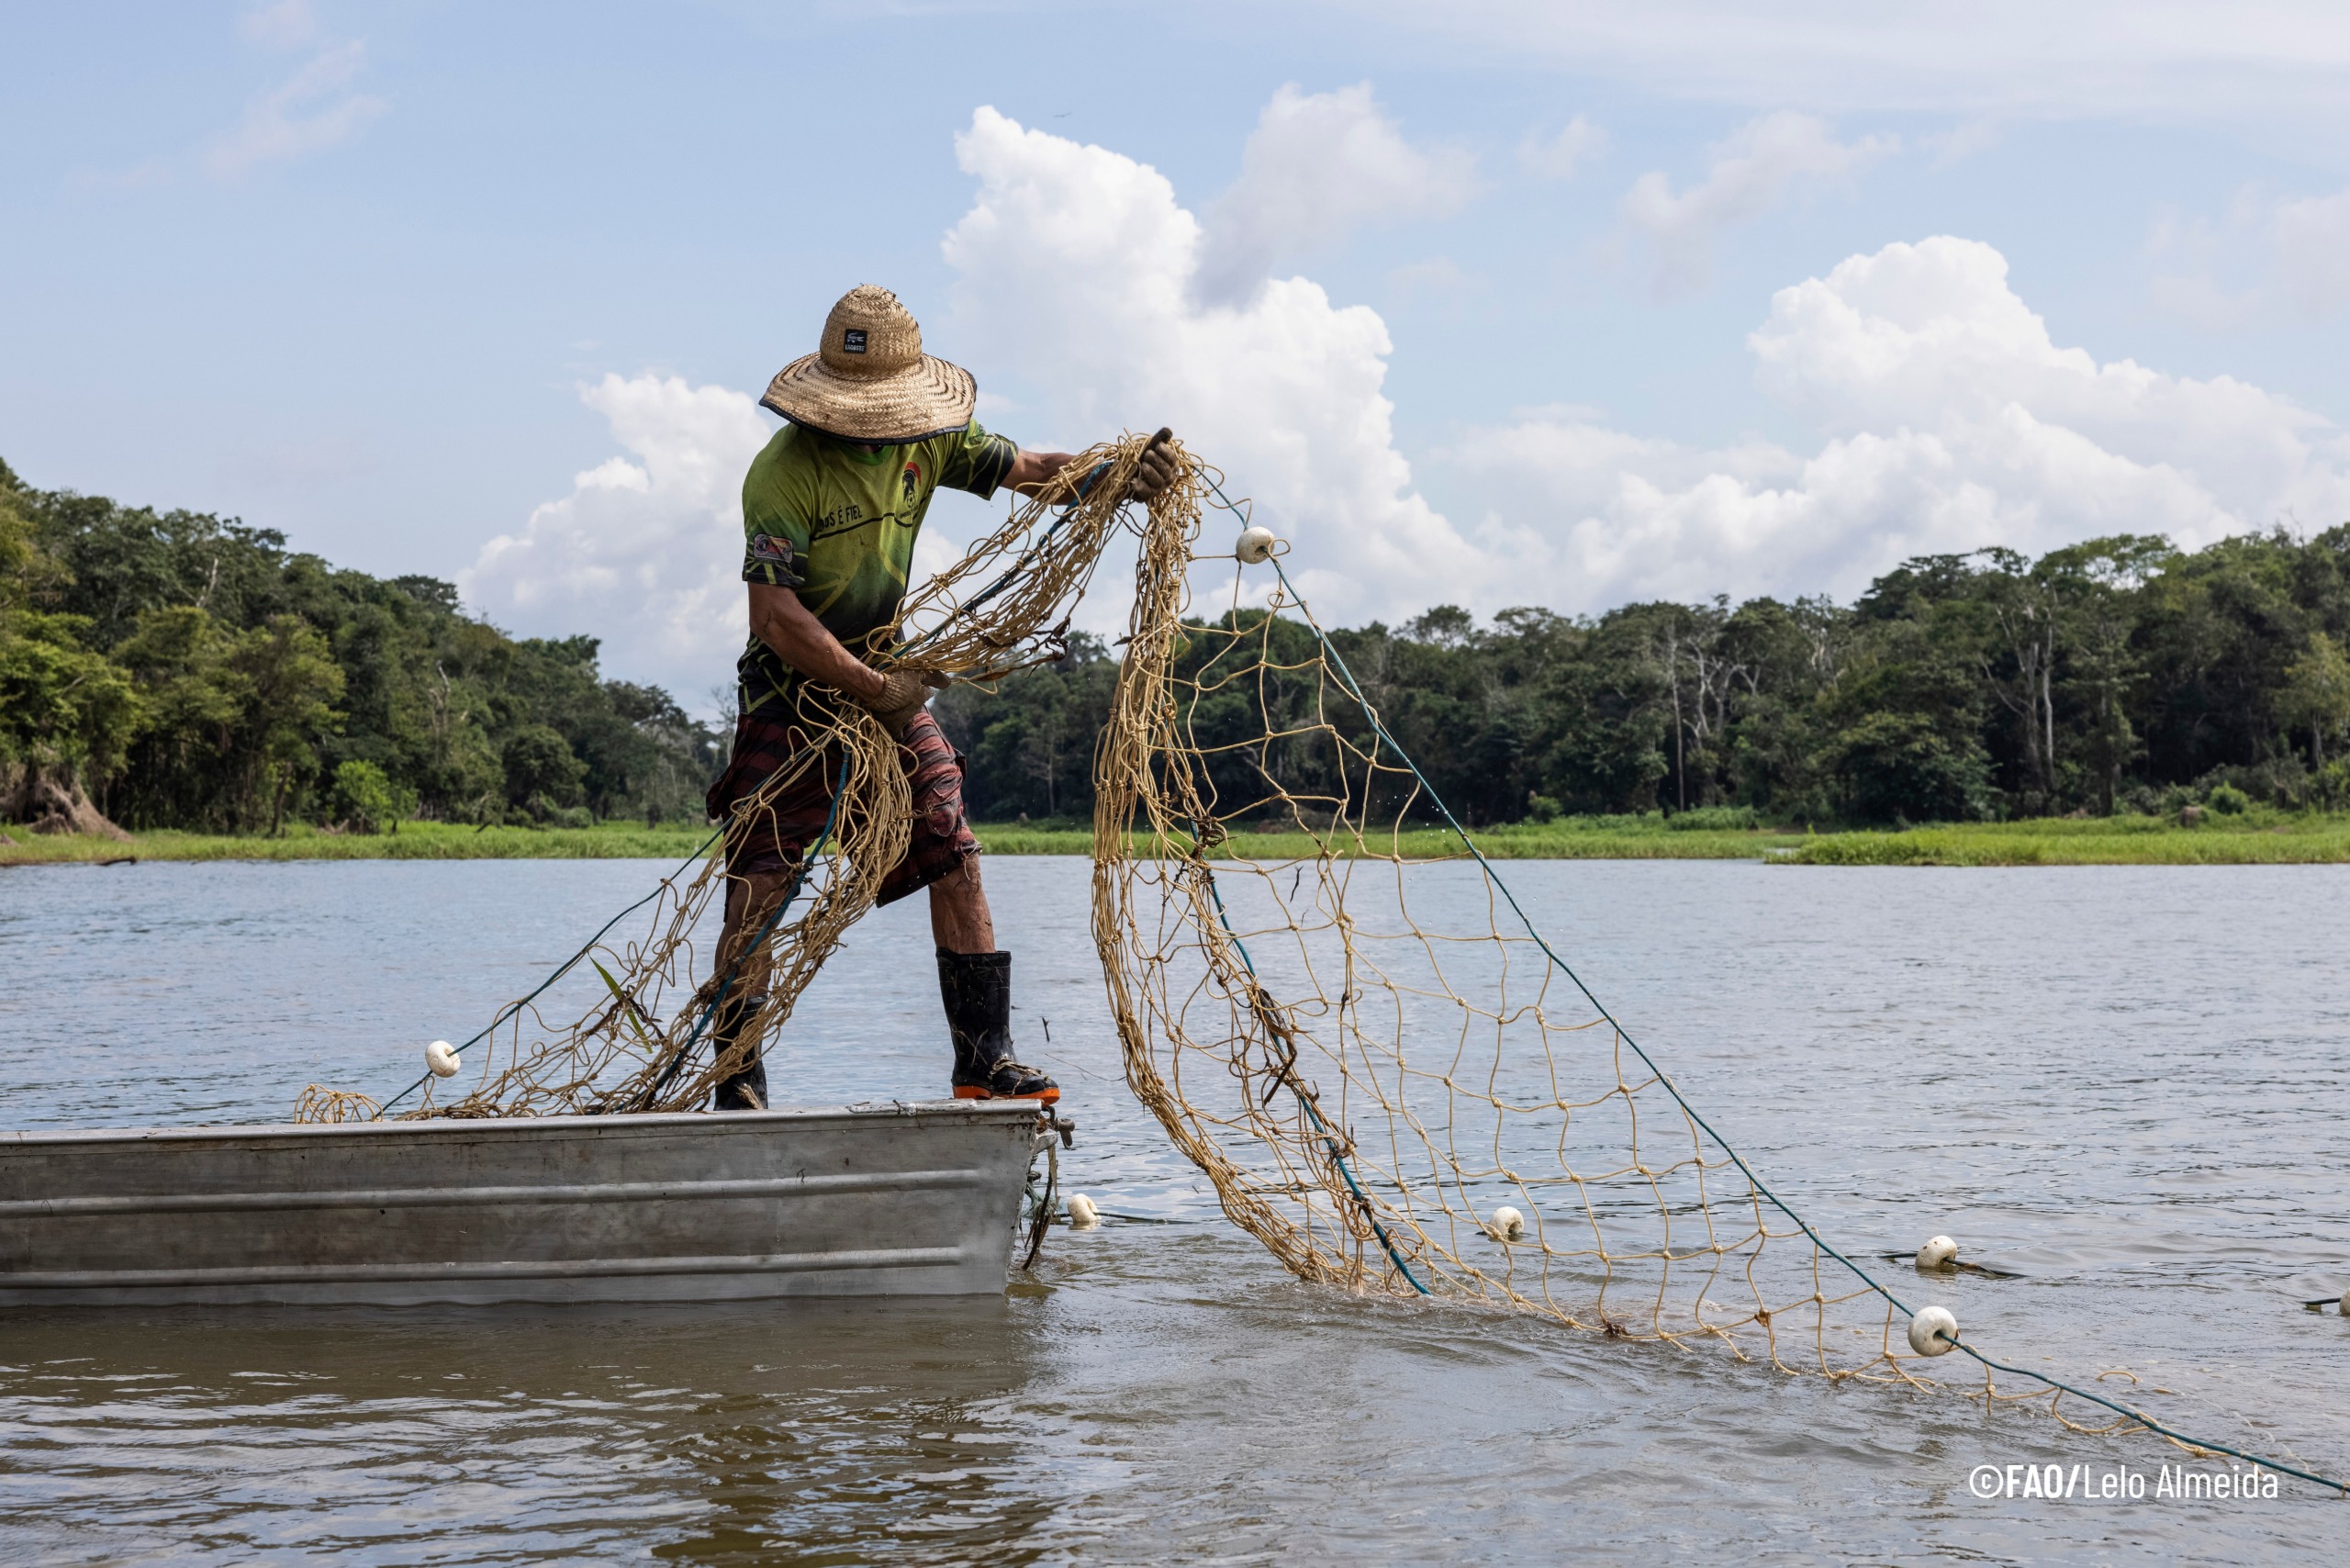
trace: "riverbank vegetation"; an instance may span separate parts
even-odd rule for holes
[[[1501,856],[1689,856],[1776,854],[1841,864],[2344,858],[2331,815],[2350,808],[2350,524],[2304,539],[2278,531],[2180,553],[2158,538],[2121,534],[2029,559],[2001,549],[1909,560],[1846,606],[1822,599],[1633,604],[1588,619],[1516,608],[1484,622],[1456,608],[1330,633],[1333,644],[1432,786]],[[610,853],[668,853],[702,834],[701,794],[724,760],[726,737],[661,689],[602,678],[595,637],[518,639],[464,613],[450,583],[343,571],[238,521],[25,487],[0,464],[0,821],[14,824],[0,859],[104,858],[104,844],[152,857]],[[952,688],[935,708],[969,763],[968,802],[996,852],[1086,850],[1092,753],[1116,673],[1113,648],[1078,633],[1062,659],[987,689]],[[1312,633],[1286,618],[1270,633],[1278,670],[1216,670],[1218,696],[1186,715],[1219,769],[1251,767],[1241,739],[1300,727],[1319,695],[1294,672],[1314,664]],[[1285,745],[1274,763],[1296,796],[1347,797],[1327,743]],[[1412,852],[1440,852],[1432,812],[1400,796],[1350,805],[1413,819]],[[1359,745],[1368,728],[1343,701],[1323,708]],[[1276,832],[1237,844],[1287,854],[1305,840]],[[1261,792],[1238,776],[1215,780],[1225,800]],[[1184,672],[1196,677],[1217,640],[1198,638]]]
[[[1786,864],[1830,866],[2004,866],[2110,864],[2205,865],[2350,862],[2350,813],[2284,812],[2255,807],[2235,817],[2199,812],[2193,821],[2132,815],[1957,824],[1896,831],[1819,831],[1750,826],[1655,813],[1491,825],[1472,831],[1480,850],[1490,859],[1677,858],[1754,858]],[[1089,827],[1071,823],[997,825],[981,831],[990,853],[1089,855],[1093,842]],[[1218,853],[1238,858],[1278,859],[1313,855],[1316,846],[1303,834],[1236,834]],[[1447,830],[1417,830],[1371,845],[1416,858],[1462,854],[1460,841]]]
[[[364,835],[415,817],[464,824],[588,826],[598,819],[699,816],[702,790],[722,759],[724,740],[661,689],[600,677],[596,638],[517,639],[462,612],[454,587],[422,576],[381,579],[286,549],[282,534],[205,514],[121,506],[106,498],[27,488],[0,463],[0,820],[105,834],[109,826],[276,836],[301,823],[338,823]]]
[[[2004,550],[1913,558],[1846,606],[1822,599],[1631,604],[1587,620],[1516,608],[1484,622],[1443,606],[1402,625],[1332,631],[1331,643],[1438,795],[1473,826],[1645,813],[1735,812],[1755,822],[1816,828],[2175,815],[2187,807],[2350,811],[2350,524],[2302,540],[2280,532],[2227,539],[2188,554],[2155,538],[2117,535],[2029,559]],[[1098,641],[1078,637],[1060,664],[1015,676],[995,695],[957,688],[937,701],[950,734],[974,759],[970,805],[989,821],[1089,814],[1091,742],[1106,712],[1116,663]],[[1286,619],[1271,634],[1275,672],[1214,670],[1217,696],[1186,716],[1208,749],[1302,728],[1318,710],[1360,746],[1368,743],[1360,716],[1289,673],[1315,657],[1310,632]],[[1283,785],[1298,797],[1346,795],[1329,747],[1283,744],[1274,753]],[[1202,638],[1180,666],[1192,678],[1217,640]],[[1262,794],[1237,779],[1224,800]]]
[[[28,833],[18,826],[0,834],[0,866],[154,861],[371,859],[642,858],[680,861],[710,839],[711,830],[699,821],[675,821],[648,827],[641,822],[616,821],[583,826],[473,825],[411,821],[400,823],[397,832],[365,834],[293,822],[274,834],[220,834],[163,829],[124,834]]]
[[[1817,866],[2248,865],[2350,862],[2350,813],[2287,813],[2256,807],[2234,816],[2208,814],[2189,826],[2177,819],[2132,816],[1956,824],[1895,831],[1852,830],[1825,832],[1718,825],[1684,827],[1660,813],[1500,824],[1474,830],[1479,847],[1492,859],[1744,858]],[[397,833],[368,835],[291,823],[278,835],[219,835],[162,831],[128,835],[0,834],[0,866],[160,860],[405,858],[645,858],[680,862],[710,840],[706,824],[678,820],[655,826],[617,821],[583,828],[403,823]],[[1090,825],[1067,822],[980,824],[976,834],[990,855],[1091,856],[1093,841]],[[1311,856],[1316,846],[1304,834],[1246,833],[1235,835],[1218,854],[1237,858],[1278,859]],[[1447,829],[1418,829],[1392,840],[1394,852],[1421,859],[1460,855],[1460,844]]]

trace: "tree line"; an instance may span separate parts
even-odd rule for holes
[[[702,791],[723,759],[726,740],[659,689],[600,677],[596,638],[516,639],[462,611],[453,585],[420,575],[382,579],[287,549],[282,533],[207,514],[128,507],[103,498],[29,488],[0,462],[0,805],[8,820],[94,829],[104,818],[131,827],[269,834],[297,819],[374,830],[406,817],[465,823],[583,824],[599,817],[700,818]]]
[[[1917,557],[1878,578],[1850,606],[1823,598],[1628,605],[1592,618],[1512,608],[1486,622],[1441,605],[1404,623],[1332,632],[1330,639],[1392,733],[1454,810],[1477,824],[1585,814],[1708,812],[1722,820],[1871,825],[2174,810],[2193,801],[2253,799],[2288,808],[2350,809],[2350,524],[2305,539],[2282,531],[2230,538],[2191,553],[2153,536],[2110,536],[2029,558],[2005,548]],[[1079,636],[1060,662],[1013,677],[995,695],[959,688],[939,699],[948,734],[974,758],[968,804],[980,820],[1078,818],[1090,812],[1091,744],[1106,714],[1116,664],[1100,641]],[[1270,630],[1271,675],[1231,681],[1229,638],[1195,637],[1178,675],[1214,689],[1185,707],[1225,801],[1262,793],[1242,754],[1212,749],[1306,725],[1321,684],[1310,632],[1286,619]],[[1355,808],[1430,814],[1385,779],[1393,800],[1364,801],[1327,733],[1286,741],[1266,764],[1293,793],[1348,799]],[[1348,744],[1369,744],[1359,713],[1334,686],[1318,692]]]
[[[2290,808],[2350,808],[2350,523],[2305,539],[2279,530],[2182,552],[2156,536],[2115,535],[2031,558],[2002,549],[1917,557],[1878,578],[1849,606],[1824,598],[1636,603],[1586,618],[1518,607],[1482,622],[1456,606],[1330,634],[1365,694],[1446,802],[1477,824],[1584,814],[1704,812],[1826,826],[2168,811],[2222,790]],[[660,689],[601,678],[594,636],[518,640],[464,612],[450,583],[339,569],[238,521],[28,487],[0,463],[0,816],[262,834],[295,820],[374,828],[408,816],[462,823],[579,823],[613,817],[698,820],[729,741]],[[987,690],[957,686],[935,703],[949,736],[971,759],[966,797],[975,821],[1075,821],[1091,815],[1092,756],[1116,676],[1114,649],[1078,633],[1063,658]],[[1287,789],[1426,815],[1428,801],[1361,801],[1326,732],[1308,734],[1316,702],[1357,748],[1370,738],[1341,693],[1320,687],[1312,633],[1285,617],[1265,631],[1274,668],[1237,678],[1231,638],[1194,636],[1180,673],[1214,689],[1185,712],[1209,747],[1293,730],[1264,760]],[[1248,752],[1229,750],[1210,765],[1225,801],[1263,792]]]

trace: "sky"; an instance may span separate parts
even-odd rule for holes
[[[863,281],[898,291],[935,352],[974,371],[988,427],[1046,449],[1171,424],[1292,546],[1287,562],[1326,622],[1404,619],[1438,602],[1591,613],[1639,599],[1853,593],[1908,554],[2158,532],[2188,547],[2253,528],[2317,532],[2350,516],[2350,10],[2320,3],[1863,5],[1852,0],[1392,4],[508,5],[268,3],[0,6],[0,454],[28,483],[239,517],[343,566],[454,580],[474,610],[520,635],[599,634],[606,668],[707,707],[743,638],[738,492],[743,468],[777,424],[755,401],[776,368],[811,348],[832,299]],[[917,563],[934,568],[1003,516],[1004,501],[941,497]],[[1113,588],[1080,621],[1117,622]]]

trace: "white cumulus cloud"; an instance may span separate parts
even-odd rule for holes
[[[1714,238],[1727,228],[1753,221],[1806,188],[1847,180],[1864,167],[1897,151],[1897,139],[1871,136],[1848,144],[1837,141],[1824,122],[1809,115],[1782,111],[1756,118],[1712,150],[1712,162],[1705,180],[1677,194],[1662,171],[1647,172],[1635,182],[1620,203],[1623,219],[1652,244],[1655,263],[1654,284],[1661,296],[1685,294],[1703,285],[1709,272]]]
[[[1947,236],[1889,245],[1779,291],[1748,344],[1762,392],[1818,431],[1811,451],[1755,440],[1716,450],[1618,429],[1593,409],[1538,409],[1435,454],[1478,510],[1460,527],[1427,501],[1395,438],[1384,386],[1391,343],[1382,318],[1300,277],[1270,280],[1239,304],[1203,301],[1203,226],[1158,172],[1113,151],[1034,130],[982,107],[955,144],[975,195],[943,242],[956,278],[946,331],[1024,445],[1080,447],[1117,431],[1172,424],[1293,547],[1286,565],[1326,621],[1399,620],[1446,600],[1487,612],[1514,603],[1592,612],[1637,599],[1855,592],[1907,555],[2004,544],[2030,553],[2110,532],[2164,532],[2187,546],[2286,520],[2318,528],[2350,516],[2350,441],[2322,417],[2242,379],[2185,377],[2064,345],[2009,286],[2005,257],[1987,244]],[[738,485],[769,428],[746,393],[644,375],[582,388],[620,450],[483,552],[461,585],[474,606],[521,633],[598,632],[610,671],[696,695],[724,678],[743,637]],[[935,570],[965,529],[934,515],[916,566]],[[1112,626],[1124,608],[1113,563],[1080,624]],[[1203,548],[1222,549],[1233,522],[1214,517]]]
[[[1032,395],[1008,406],[998,390],[983,393],[989,420],[1028,446],[1081,446],[1126,430],[1172,424],[1193,449],[1227,466],[1236,496],[1253,495],[1265,520],[1298,543],[1302,580],[1321,608],[1341,616],[1416,610],[1438,597],[1485,601],[1503,563],[1462,540],[1416,493],[1391,431],[1392,406],[1382,392],[1391,344],[1380,316],[1365,307],[1339,308],[1307,279],[1273,280],[1242,306],[1201,304],[1196,287],[1203,229],[1158,172],[1113,152],[1029,129],[983,107],[957,141],[957,157],[978,185],[972,206],[946,236],[957,349],[986,387],[1015,376]],[[580,394],[609,422],[620,454],[575,478],[569,494],[536,508],[520,532],[491,541],[459,582],[469,605],[526,635],[597,632],[609,672],[662,683],[690,702],[726,677],[744,638],[739,486],[770,427],[746,393],[671,378],[607,376]],[[915,564],[918,576],[946,565],[968,527],[945,501],[927,522]],[[1108,568],[1080,623],[1107,630],[1124,616],[1119,566]]]
[[[1197,279],[1205,297],[1219,300],[1242,298],[1280,263],[1332,247],[1363,225],[1379,221],[1444,215],[1458,209],[1474,188],[1474,161],[1463,150],[1415,148],[1380,108],[1367,83],[1326,94],[1305,95],[1293,84],[1278,88],[1245,147],[1240,177],[1209,211],[1207,245]]]
[[[1539,536],[1550,593],[1527,596],[1561,609],[1593,610],[1641,598],[1831,591],[1847,597],[1907,555],[2006,544],[2031,554],[2104,532],[2162,532],[2187,545],[2288,520],[2321,527],[2350,515],[2350,443],[2324,419],[2240,379],[2180,377],[2053,343],[2043,322],[2008,286],[2006,259],[1989,245],[1944,236],[1849,259],[1827,274],[1779,291],[1766,322],[1749,338],[1763,391],[1818,423],[1825,443],[1807,456],[1762,443],[1712,453],[1612,432],[1586,411],[1542,411],[1460,442],[1449,459],[1485,493],[1495,511]]]
[[[520,533],[491,539],[458,582],[467,604],[492,621],[520,634],[551,635],[592,631],[603,639],[602,662],[606,672],[665,685],[690,704],[728,678],[745,635],[740,492],[744,472],[774,428],[749,395],[716,386],[691,386],[679,377],[611,375],[580,389],[582,402],[606,419],[623,453],[576,476],[570,494],[535,508]]]
[[[956,142],[960,163],[979,185],[973,206],[946,237],[946,257],[959,275],[954,297],[958,339],[977,346],[973,367],[980,376],[1012,372],[1035,393],[1034,425],[1013,435],[1084,443],[1129,429],[1172,425],[1192,450],[1223,465],[1274,528],[1296,541],[1309,586],[1334,613],[1382,612],[1447,596],[1484,598],[1483,574],[1501,564],[1468,544],[1413,488],[1410,467],[1393,442],[1392,406],[1382,390],[1392,344],[1382,319],[1367,307],[1337,307],[1321,286],[1304,278],[1273,279],[1241,304],[1203,304],[1196,286],[1204,247],[1202,226],[1158,172],[1117,153],[1028,129],[984,107]]]

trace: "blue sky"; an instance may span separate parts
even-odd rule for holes
[[[11,7],[0,149],[0,453],[31,483],[241,515],[342,565],[445,576],[515,631],[604,633],[610,668],[702,690],[741,633],[726,513],[742,459],[771,422],[748,403],[853,283],[886,283],[921,316],[931,348],[975,370],[990,422],[1041,445],[1170,421],[1263,500],[1331,613],[1400,615],[1438,599],[1586,610],[1651,594],[1851,591],[1910,549],[2050,544],[2127,527],[2193,542],[2281,520],[2316,528],[2350,517],[2350,18],[2319,5],[1925,8],[1829,3],[1541,6],[373,6]],[[942,501],[934,551],[965,541],[1000,509]]]

